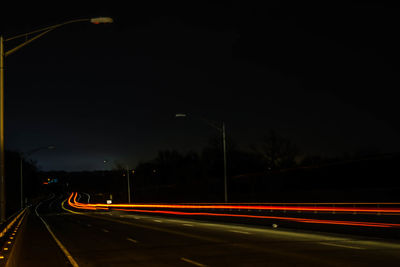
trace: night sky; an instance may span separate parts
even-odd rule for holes
[[[175,2],[133,1],[131,5],[113,2],[108,5],[95,2],[91,5],[63,4],[56,1],[49,6],[33,4],[21,8],[17,6],[2,11],[1,31],[5,38],[73,19],[106,16],[113,17],[115,23],[106,25],[79,23],[60,28],[44,36],[6,58],[5,103],[6,149],[24,152],[43,146],[55,145],[57,149],[50,151],[43,150],[31,156],[43,170],[87,170],[112,168],[114,160],[134,168],[139,161],[153,158],[160,149],[174,149],[184,152],[203,148],[211,137],[219,136],[218,132],[195,117],[176,119],[174,113],[190,113],[219,122],[225,121],[228,135],[238,146],[244,148],[259,143],[264,135],[271,129],[296,143],[302,152],[309,155],[336,156],[367,149],[383,152],[400,152],[399,98],[400,44],[399,39],[400,13],[398,8],[373,2],[350,1],[340,4],[335,1],[321,5],[294,4],[283,1],[260,5],[246,1],[218,2],[195,1]],[[18,43],[9,42],[6,46],[6,51]]]

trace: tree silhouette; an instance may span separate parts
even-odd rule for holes
[[[253,148],[257,154],[261,157],[265,165],[268,170],[275,170],[284,168],[288,168],[292,167],[296,165],[295,158],[298,154],[298,149],[296,145],[289,140],[283,137],[278,135],[274,130],[270,130],[267,135],[264,136],[262,143],[257,146]]]
[[[6,196],[6,203],[7,201],[6,210],[7,216],[19,210],[20,206],[20,175],[21,153],[14,151],[5,150],[5,158]],[[37,174],[38,170],[35,162],[31,160],[27,160],[22,158],[23,170],[24,183],[23,184],[23,192],[24,196],[30,199],[40,194],[39,189],[40,191],[41,182]]]

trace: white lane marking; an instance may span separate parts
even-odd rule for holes
[[[82,214],[82,215],[85,213],[77,212],[73,211],[66,208],[65,207],[64,205],[67,200],[66,198],[61,204],[62,209],[70,213],[66,213],[70,215],[71,214]]]
[[[183,224],[184,226],[188,226],[193,227],[193,225],[191,224]]]
[[[201,263],[185,258],[182,257],[181,260],[192,264],[198,266],[203,267],[205,267],[208,266]]]
[[[321,244],[331,246],[341,247],[345,248],[356,249],[366,249],[361,247],[355,246],[346,245],[331,243],[323,242],[319,242],[319,244]]]
[[[156,219],[152,221],[157,222],[161,223],[163,221],[159,220]]]
[[[39,214],[37,210],[37,208],[43,203],[41,202],[36,206],[35,211],[36,215],[39,217],[47,229],[48,231],[56,242],[57,244],[63,252],[73,267],[79,267],[78,263],[75,260],[65,247],[55,235],[52,231],[49,226],[46,222]]]
[[[48,201],[54,198],[55,196],[55,195],[53,192],[48,199],[44,201]]]
[[[236,230],[230,230],[228,231],[238,233],[250,235],[250,233],[248,232]]]
[[[48,209],[51,209],[53,204],[56,199],[52,201],[51,201],[48,207],[50,208]]]
[[[108,233],[109,231],[110,230],[104,229],[102,229],[103,232]]]
[[[363,240],[353,240],[352,243],[354,244],[366,246],[370,247],[372,246],[380,248],[395,249],[399,250],[400,248],[400,244],[391,243],[382,241]]]
[[[138,242],[138,241],[131,238],[127,238],[125,239],[131,242],[136,243]]]
[[[119,217],[123,218],[127,218],[140,219],[140,218],[135,216],[129,215],[119,215]]]

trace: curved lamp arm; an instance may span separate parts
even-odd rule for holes
[[[39,151],[44,149],[48,149],[50,150],[55,149],[55,146],[51,145],[50,146],[46,146],[37,148],[29,151],[25,153],[27,154],[26,155],[27,157]]]
[[[21,38],[33,34],[37,34],[37,35],[33,37],[4,53],[5,57],[15,52],[21,48],[51,31],[62,26],[69,24],[81,22],[90,22],[94,24],[107,23],[112,23],[113,19],[109,17],[100,17],[96,18],[92,18],[78,19],[68,21],[58,24],[42,28],[41,29],[21,34],[8,38],[5,39],[4,42]]]
[[[223,127],[216,126],[218,125],[217,122],[213,121],[212,121],[201,116],[195,116],[197,117],[204,122],[210,126],[222,132],[223,131]],[[175,118],[184,117],[193,116],[192,114],[186,113],[177,113],[176,115],[175,113]],[[223,125],[223,122],[222,123]]]

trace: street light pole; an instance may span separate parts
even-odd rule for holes
[[[6,220],[6,209],[5,186],[5,164],[4,131],[4,58],[30,43],[46,34],[51,31],[55,29],[63,26],[68,24],[82,22],[89,22],[95,24],[108,23],[112,23],[113,19],[109,17],[99,17],[95,18],[90,18],[71,20],[69,21],[26,33],[14,36],[10,38],[4,39],[4,37],[0,35],[0,224]],[[4,48],[4,43],[7,41],[13,40],[21,38],[26,38],[33,33],[37,35],[31,38],[11,49],[6,52]]]
[[[222,133],[223,156],[224,172],[224,200],[226,204],[228,201],[228,197],[227,178],[227,162],[226,143],[226,133],[225,124],[223,121],[221,127],[218,127],[215,122],[210,122],[210,121],[202,117],[199,118],[212,127],[216,129]],[[182,117],[187,117],[188,114],[184,113],[179,113],[175,114],[175,118]]]
[[[5,208],[6,210],[5,195],[5,159],[4,136],[4,40],[3,36],[0,36],[0,158],[0,215],[0,224],[6,220],[6,213]]]
[[[23,177],[23,158],[21,154],[20,156],[20,205],[21,211],[24,207],[24,195],[23,184],[24,186]]]
[[[222,125],[222,129],[223,147],[224,165],[224,198],[226,204],[228,201],[227,183],[227,165],[226,148],[226,135],[225,128],[225,124],[223,121]]]
[[[130,173],[128,165],[127,168],[127,187],[128,199],[128,203],[131,203],[131,197],[130,182]]]

